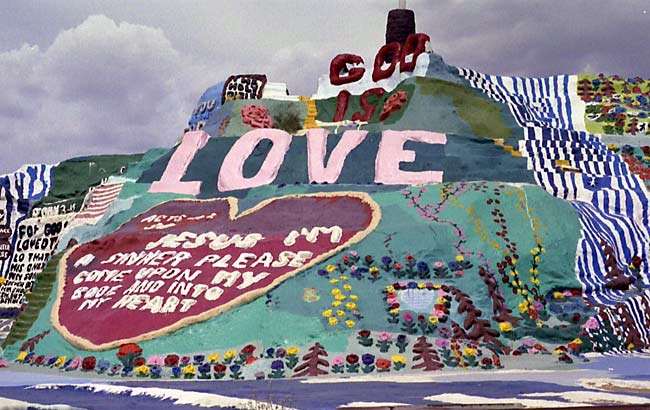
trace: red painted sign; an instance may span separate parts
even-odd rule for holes
[[[195,322],[208,319],[233,307],[255,299],[288,278],[324,260],[349,245],[362,239],[377,225],[380,215],[378,207],[366,193],[323,193],[311,195],[299,195],[270,199],[238,215],[236,199],[176,200],[161,204],[133,219],[108,236],[70,249],[61,261],[58,299],[52,314],[53,323],[66,339],[78,346],[88,349],[107,349],[124,343],[155,337]]]

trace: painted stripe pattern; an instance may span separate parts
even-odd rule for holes
[[[91,189],[87,195],[81,210],[75,219],[75,223],[95,223],[103,216],[113,202],[118,196],[124,184],[123,182],[117,182],[113,183],[103,183],[96,187]]]
[[[469,69],[460,68],[458,73],[474,87],[495,100],[508,106],[516,121],[524,130],[524,139],[519,141],[519,152],[525,157],[538,185],[554,196],[569,201],[577,211],[582,230],[577,246],[575,266],[576,274],[583,287],[583,295],[587,301],[597,307],[599,327],[607,326],[614,331],[618,344],[611,349],[615,353],[621,353],[633,348],[650,348],[650,267],[648,263],[650,252],[649,196],[644,184],[628,167],[621,157],[609,151],[599,137],[584,132],[584,107],[577,97],[577,78],[573,76],[558,76],[543,78],[502,77],[482,74]],[[610,286],[613,268],[625,278],[633,278],[637,281],[626,290]],[[638,272],[632,270],[630,266],[634,257],[640,258],[642,262]]]

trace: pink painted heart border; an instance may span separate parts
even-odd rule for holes
[[[312,259],[307,263],[299,268],[290,271],[278,277],[268,286],[244,294],[224,304],[196,315],[186,317],[172,324],[150,332],[133,337],[100,344],[96,344],[87,339],[71,333],[59,320],[59,310],[65,286],[67,259],[82,243],[68,249],[59,261],[57,278],[58,282],[56,298],[50,315],[53,326],[68,342],[77,347],[87,350],[100,351],[118,347],[123,344],[153,339],[170,333],[192,324],[207,320],[235,307],[252,301],[263,295],[283,282],[301,272],[308,269],[338,253],[351,245],[360,241],[376,228],[381,218],[381,210],[379,206],[367,193],[351,191],[338,191],[340,192],[304,194],[294,194],[270,198],[263,201],[241,213],[238,213],[238,199],[234,197],[216,198],[200,200],[196,199],[175,199],[171,201],[202,202],[220,200],[226,200],[230,207],[229,217],[232,222],[245,216],[256,212],[275,201],[291,198],[313,197],[328,198],[344,196],[358,198],[371,209],[371,220],[365,230],[358,232],[345,242],[335,248]],[[129,219],[112,232],[118,231],[125,224],[162,204],[159,203]]]

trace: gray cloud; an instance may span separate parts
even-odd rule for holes
[[[152,0],[133,1],[127,0],[25,0],[0,9],[0,136],[6,147],[0,154],[0,173],[10,171],[25,162],[55,162],[71,156],[97,153],[141,151],[152,146],[170,146],[177,137],[196,99],[206,87],[236,72],[268,73],[270,81],[286,82],[293,93],[308,95],[314,92],[318,75],[328,72],[329,60],[339,52],[353,52],[370,59],[383,42],[386,14],[398,1],[376,0],[361,2],[345,0],[244,0],[235,2]],[[545,75],[591,71],[650,77],[650,54],[645,43],[650,36],[650,14],[641,13],[650,7],[646,0],[629,0],[614,3],[602,0],[530,0],[480,0],[408,0],[408,6],[416,11],[418,30],[430,34],[433,48],[452,64],[475,68],[484,72],[523,75]]]

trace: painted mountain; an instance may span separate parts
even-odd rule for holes
[[[650,238],[647,182],[650,178],[650,80],[587,74],[529,78],[488,75],[466,68],[449,66],[431,48],[428,35],[417,31],[411,10],[391,10],[385,42],[371,58],[345,53],[334,56],[311,97],[292,95],[284,83],[272,82],[263,73],[235,74],[203,92],[175,146],[131,155],[101,155],[67,160],[55,165],[28,165],[0,179],[0,316],[5,358],[26,365],[98,373],[104,377],[251,379],[446,371],[469,368],[495,372],[503,368],[569,369],[599,354],[630,354],[650,348]]]

